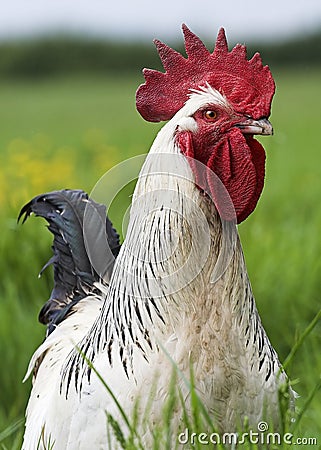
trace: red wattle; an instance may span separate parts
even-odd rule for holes
[[[207,166],[208,170],[204,170],[198,165],[189,159],[191,167],[194,173],[196,184],[205,191],[209,191],[218,211],[224,220],[233,220],[236,213],[237,223],[241,222],[247,218],[255,208],[263,188],[265,171],[265,152],[261,144],[251,136],[245,137],[238,128],[233,128],[228,132],[224,134],[224,138],[211,148],[200,148],[200,142],[194,143],[192,132],[182,132],[178,137],[178,142],[183,153],[191,158],[195,158]],[[223,187],[217,177],[222,181]]]

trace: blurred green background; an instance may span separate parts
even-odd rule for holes
[[[44,338],[45,328],[37,322],[37,314],[50,293],[52,282],[51,268],[38,280],[37,275],[50,256],[51,237],[40,219],[32,219],[23,226],[17,225],[16,219],[23,204],[37,194],[61,188],[80,188],[90,192],[97,180],[112,166],[129,157],[147,152],[160,125],[145,123],[135,111],[135,90],[143,80],[139,73],[143,66],[161,68],[156,53],[151,45],[106,43],[102,40],[53,37],[47,39],[7,42],[0,44],[0,218],[1,222],[0,333],[1,366],[0,377],[0,443],[10,449],[19,448],[23,427],[6,439],[2,431],[23,417],[31,382],[21,383],[32,353]],[[276,135],[262,140],[267,153],[267,171],[264,192],[255,212],[239,227],[251,281],[264,326],[281,360],[285,358],[302,332],[320,308],[321,273],[321,187],[320,115],[321,107],[321,33],[279,44],[249,45],[249,54],[254,48],[260,50],[265,63],[269,63],[276,80],[277,88],[271,118]],[[288,370],[292,379],[297,381],[295,388],[300,395],[297,406],[302,407],[321,377],[320,328],[319,323],[300,349]],[[298,432],[299,436],[317,436],[321,445],[321,402],[319,392],[307,409]],[[130,195],[126,192],[119,198],[120,206],[112,211],[111,219],[119,230],[121,226],[122,213],[130,202]]]

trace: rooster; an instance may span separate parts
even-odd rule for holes
[[[148,407],[150,427],[143,436],[145,448],[151,448],[152,424],[160,423],[174,370],[178,373],[176,383],[188,403],[187,381],[192,370],[196,391],[220,433],[240,430],[245,422],[256,430],[259,421],[265,419],[277,426],[280,420],[279,390],[288,380],[266,334],[257,311],[237,231],[237,224],[246,219],[255,208],[263,188],[265,168],[265,151],[254,135],[272,135],[272,127],[268,119],[275,87],[269,67],[263,66],[258,52],[248,61],[245,46],[238,44],[229,52],[224,29],[220,31],[212,54],[198,37],[183,25],[187,58],[158,40],[154,41],[166,72],[144,69],[145,83],[139,87],[136,97],[137,111],[148,121],[168,121],[158,134],[143,165],[134,192],[127,234],[122,246],[103,208],[80,191],[61,191],[38,196],[22,209],[25,219],[32,212],[46,218],[54,235],[54,259],[55,287],[39,318],[48,325],[47,337],[33,355],[27,374],[33,373],[33,385],[27,409],[23,450],[44,449],[53,444],[55,449],[117,449],[117,443],[112,437],[108,448],[106,413],[121,424],[123,419],[117,401],[129,417],[135,409],[140,416]],[[88,232],[96,249],[106,248],[106,262],[95,268],[86,251]],[[182,410],[177,407],[173,413],[174,428],[180,430]],[[89,221],[91,225],[87,231],[84,223]],[[89,207],[88,221],[84,209]],[[100,261],[105,260],[100,250]],[[102,379],[108,384],[108,393]]]

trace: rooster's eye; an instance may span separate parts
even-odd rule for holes
[[[205,118],[209,121],[214,121],[216,119],[217,115],[217,113],[215,111],[211,110],[206,110],[204,114]]]

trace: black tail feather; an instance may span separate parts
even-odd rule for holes
[[[120,247],[119,236],[106,215],[106,207],[93,201],[83,190],[61,190],[40,195],[34,198],[21,209],[18,221],[23,217],[23,224],[32,213],[46,219],[48,223],[48,228],[54,237],[52,248],[54,255],[44,266],[40,273],[52,264],[54,268],[54,286],[49,299],[40,311],[39,318],[40,322],[48,325],[48,332],[52,331],[53,327],[64,319],[72,310],[73,305],[89,294],[95,292],[94,282],[103,280],[108,281],[112,271],[115,257],[117,257]],[[84,220],[86,225],[84,234]]]

